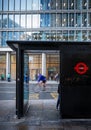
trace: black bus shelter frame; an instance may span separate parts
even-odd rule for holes
[[[60,53],[60,72],[61,76],[60,81],[63,85],[61,89],[61,101],[60,106],[61,106],[60,110],[62,118],[91,118],[91,95],[89,98],[88,104],[84,104],[86,105],[90,108],[88,110],[89,112],[82,115],[81,110],[82,105],[79,109],[78,111],[79,112],[75,114],[75,107],[74,109],[75,103],[72,104],[74,97],[72,93],[75,90],[70,91],[69,90],[70,88],[71,87],[67,87],[63,81],[64,76],[62,68],[63,66],[62,67],[63,58],[65,54],[74,53],[91,53],[91,43],[89,42],[70,42],[52,41],[7,41],[7,43],[12,49],[16,51],[16,113],[19,119],[20,118],[23,116],[24,116],[23,98],[23,80],[24,70],[23,72],[24,64],[24,52],[30,50],[34,50],[48,51],[46,50],[53,51],[59,51]],[[85,91],[82,93],[88,93],[91,89],[85,89],[81,88],[78,87],[78,88],[77,92],[81,91]],[[76,102],[79,102],[80,94],[79,94],[77,99]],[[70,95],[66,99],[66,95]],[[67,90],[69,91],[69,94],[67,93],[66,89]],[[87,111],[87,109],[83,110],[86,111]],[[64,105],[67,104],[69,105]],[[83,95],[84,97],[84,94]],[[68,109],[70,110],[67,110]]]

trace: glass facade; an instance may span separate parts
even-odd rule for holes
[[[0,46],[3,47],[7,46],[6,41],[7,40],[50,40],[69,41],[78,41],[91,40],[90,32],[91,28],[91,1],[89,0],[76,0],[78,1],[72,0],[25,0],[0,0]]]
[[[91,1],[89,0],[41,0],[0,0],[0,47],[8,47],[6,43],[7,40],[35,40],[56,41],[91,41]]]

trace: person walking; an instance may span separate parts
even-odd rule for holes
[[[61,86],[59,82],[58,86],[58,90],[57,88],[58,97],[57,100],[56,109],[59,110],[61,98]]]
[[[26,72],[24,79],[25,83],[27,83],[28,85],[29,81],[29,77],[27,73]]]
[[[7,76],[7,81],[10,82],[11,80],[11,76],[9,72]]]

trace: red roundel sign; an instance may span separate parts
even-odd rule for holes
[[[74,69],[77,73],[81,75],[86,73],[88,69],[88,67],[84,62],[80,62],[78,63],[77,63],[75,67],[74,68]]]

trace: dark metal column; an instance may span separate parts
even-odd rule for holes
[[[18,118],[22,117],[23,115],[23,77],[24,73],[23,75],[24,71],[23,70],[24,66],[23,68],[24,64],[24,57],[23,59],[24,55],[24,52],[21,50],[19,44],[18,46],[17,52],[16,55],[17,53],[16,58],[16,62],[17,60],[16,65],[16,113]]]

